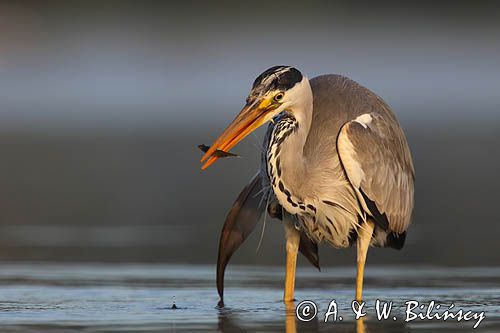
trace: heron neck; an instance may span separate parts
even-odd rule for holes
[[[281,158],[283,165],[283,182],[289,186],[291,192],[300,193],[300,189],[304,179],[307,179],[307,165],[304,153],[304,149],[309,131],[311,126],[313,109],[312,94],[311,94],[310,98],[306,98],[299,104],[294,107],[291,111],[296,120],[296,129],[283,141],[281,152]]]

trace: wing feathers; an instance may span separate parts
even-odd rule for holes
[[[383,228],[393,232],[400,233],[404,232],[410,223],[413,206],[414,176],[414,171],[410,153],[405,137],[398,123],[393,118],[385,117],[378,113],[372,112],[360,116],[344,125],[341,130],[337,142],[339,155],[349,180],[355,189],[364,210],[373,217],[378,224]]]

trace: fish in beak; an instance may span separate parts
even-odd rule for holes
[[[206,152],[200,162],[205,162],[202,167],[203,171],[216,161],[219,157],[216,152],[219,151],[227,152],[236,145],[248,135],[272,118],[274,115],[274,110],[279,106],[273,102],[273,97],[267,98],[257,99],[251,103],[247,103],[245,106],[232,122]]]
[[[227,152],[221,150],[217,150],[211,155],[218,158],[235,157],[240,157],[239,155]],[[206,153],[210,148],[211,147],[203,144],[201,144],[197,146],[202,152]]]

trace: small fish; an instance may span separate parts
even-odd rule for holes
[[[219,158],[232,157],[240,157],[239,155],[228,152],[226,152],[218,149],[214,151],[211,156]],[[203,144],[201,144],[197,146],[201,151],[206,153],[210,148],[211,147]]]

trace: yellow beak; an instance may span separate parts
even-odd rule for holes
[[[227,152],[236,145],[248,135],[267,121],[269,117],[266,117],[270,111],[274,109],[272,102],[272,98],[268,99],[264,99],[259,103],[256,102],[250,105],[245,106],[232,122],[212,145],[209,150],[205,153],[200,162],[206,161],[201,168],[205,170],[219,158],[211,155],[217,150],[221,150]]]

